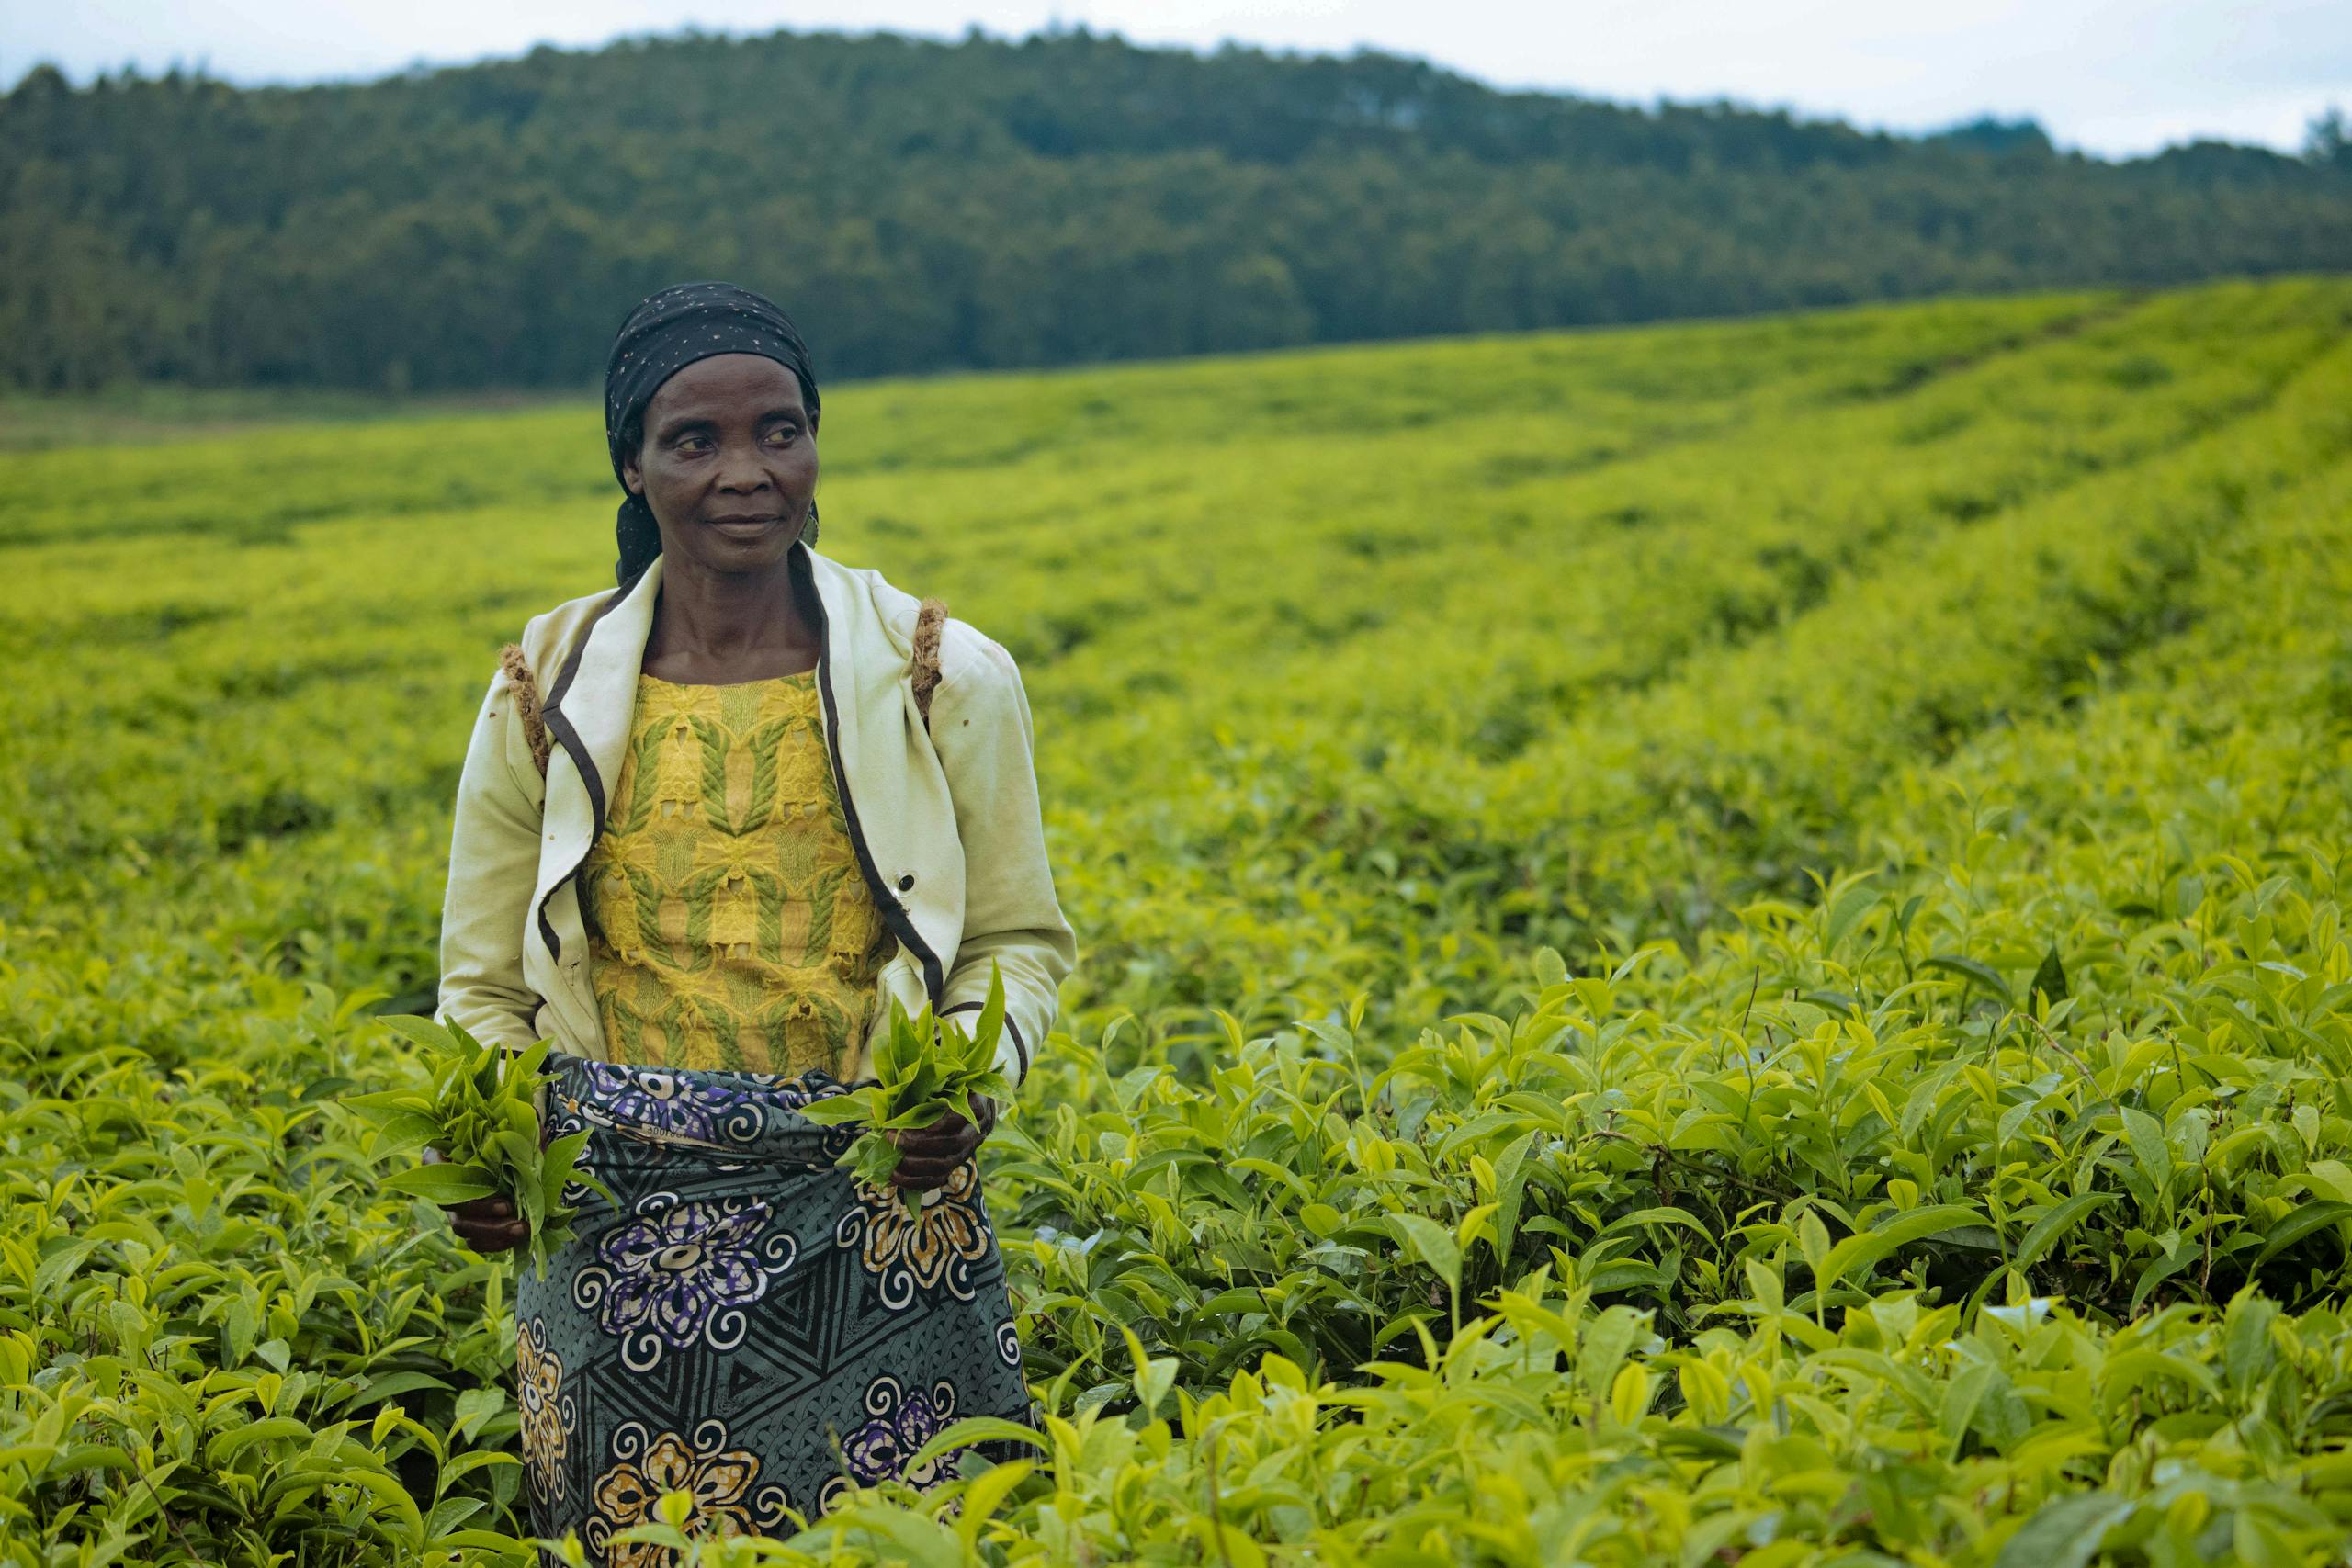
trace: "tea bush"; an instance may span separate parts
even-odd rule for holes
[[[1061,1021],[987,1156],[1043,1428],[1034,1458],[932,1491],[875,1490],[791,1542],[693,1547],[703,1561],[1498,1563],[2344,1562],[2352,1526],[2352,959],[2341,886],[2352,813],[2352,284],[2314,277],[1019,376],[846,386],[829,397],[825,548],[933,593],[1015,649],[1032,694],[1056,876],[1084,949]],[[394,1147],[336,1101],[423,1079],[380,1013],[428,1007],[448,803],[465,729],[498,644],[547,602],[593,587],[611,555],[592,409],[288,426],[0,456],[10,767],[0,773],[0,1562],[522,1562],[509,1269],[465,1255],[429,1206],[383,1190]]]

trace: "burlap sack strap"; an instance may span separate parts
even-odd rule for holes
[[[520,645],[509,643],[501,650],[501,664],[511,687],[535,763],[543,777],[547,773],[551,747],[541,710],[541,700],[536,682]]]
[[[910,680],[917,705],[927,728],[932,694],[940,679],[940,651],[942,630],[947,612],[943,601],[928,596],[922,600],[912,640]]]
[[[933,693],[940,680],[940,642],[946,609],[942,600],[927,597],[922,601],[912,642],[910,676],[914,698],[927,728]],[[501,665],[510,683],[534,761],[543,777],[547,771],[551,749],[536,682],[520,646],[510,642],[501,651]]]

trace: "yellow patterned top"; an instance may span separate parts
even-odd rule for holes
[[[639,674],[628,750],[608,804],[605,829],[582,865],[594,986],[609,1052],[616,1061],[684,1068],[841,1075],[868,1027],[877,973],[893,942],[860,874],[825,751],[814,671],[730,685],[681,685]]]

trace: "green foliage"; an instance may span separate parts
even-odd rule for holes
[[[542,1041],[519,1053],[477,1041],[458,1024],[397,1014],[381,1021],[423,1050],[429,1076],[427,1087],[345,1097],[343,1105],[382,1134],[387,1156],[429,1145],[447,1156],[447,1163],[422,1165],[386,1177],[384,1189],[448,1206],[495,1195],[509,1197],[530,1231],[526,1258],[544,1280],[548,1257],[571,1240],[573,1211],[560,1201],[563,1189],[573,1182],[610,1195],[603,1184],[576,1163],[589,1135],[586,1129],[541,1144],[537,1100],[553,1076],[542,1069],[550,1043]]]
[[[384,1191],[378,1135],[330,1106],[357,1076],[387,1073],[383,1032],[365,1021],[366,999],[253,974],[230,997],[94,957],[69,973],[13,964],[0,971],[6,1060],[5,1243],[0,1243],[0,1560],[11,1563],[526,1561],[503,1529],[522,1483],[514,1451],[518,1418],[504,1387],[513,1355],[504,1267],[464,1257],[432,1204]],[[144,1034],[203,1065],[173,1070],[132,1041]]]
[[[2344,265],[2352,250],[2352,186],[2335,144],[2315,139],[2309,159],[2210,141],[2117,164],[2052,148],[2038,128],[1984,123],[1918,139],[1720,103],[1633,106],[1489,87],[1421,62],[1375,54],[1300,59],[1231,47],[1205,55],[1077,33],[1012,41],[780,32],[740,39],[691,33],[345,84],[243,89],[197,74],[106,77],[79,91],[41,67],[0,95],[0,387],[46,392],[155,381],[244,389],[310,387],[379,393],[590,384],[622,314],[647,291],[682,278],[726,276],[773,293],[798,318],[825,376],[1069,363],[1787,310],[1874,299],[2104,284],[2129,288]],[[1933,376],[1932,354],[1902,373]]]
[[[889,1029],[872,1055],[873,1081],[811,1102],[801,1113],[821,1125],[862,1124],[864,1130],[841,1160],[859,1180],[878,1188],[888,1182],[901,1157],[893,1132],[931,1127],[951,1110],[976,1126],[981,1121],[971,1100],[977,1096],[1002,1102],[1012,1095],[1011,1079],[997,1066],[997,1051],[1005,1016],[1001,971],[991,962],[989,987],[980,1014],[970,1034],[944,1018],[934,1018],[927,1004],[910,1020],[896,998],[890,998]]]
[[[2123,1330],[2105,1330],[2039,1297],[1963,1316],[1897,1293],[1849,1312],[1835,1333],[1787,1307],[1770,1271],[1713,1326],[1669,1348],[1643,1314],[1533,1277],[1430,1358],[1373,1363],[1363,1382],[1319,1382],[1279,1355],[1200,1395],[1180,1387],[1167,1418],[1123,1419],[1100,1409],[1047,1418],[1035,1457],[913,1497],[899,1487],[870,1491],[786,1547],[715,1543],[680,1561],[716,1564],[992,1562],[1933,1562],[1996,1568],[2062,1561],[2169,1563],[2336,1562],[2347,1524],[2346,1325],[2321,1313],[2288,1325],[2250,1298],[2218,1310],[2175,1308]],[[2317,1425],[2334,1434],[2295,1461],[2281,1436]]]
[[[879,1487],[792,1542],[696,1546],[703,1561],[1278,1563],[2327,1563],[2352,1529],[2352,287],[2314,278],[2135,298],[2102,293],[1061,374],[844,386],[827,400],[827,549],[949,604],[1022,658],[1057,887],[1084,949],[1060,1019],[981,1157],[1043,1425],[1034,1455],[918,1495]],[[185,443],[0,455],[0,539],[17,671],[0,704],[0,1562],[408,1562],[522,1553],[508,1267],[466,1255],[432,1203],[386,1188],[412,1150],[334,1102],[425,1082],[427,1051],[368,1015],[429,1008],[450,791],[483,681],[525,615],[609,573],[609,479],[589,407],[268,429]]]

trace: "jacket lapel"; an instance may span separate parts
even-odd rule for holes
[[[818,614],[823,643],[818,671],[823,719],[850,838],[869,892],[886,924],[915,962],[926,994],[936,1002],[955,951],[953,934],[923,930],[913,903],[891,879],[889,869],[935,862],[914,839],[905,790],[910,724],[919,725],[910,709],[904,655],[893,644],[870,592],[854,574],[796,542],[789,562],[805,613]]]
[[[569,651],[543,706],[543,718],[560,755],[548,768],[544,818],[546,831],[533,907],[539,933],[552,959],[563,958],[563,942],[549,915],[548,899],[578,870],[604,825],[610,781],[617,777],[634,710],[635,688],[659,591],[662,565],[658,557],[627,593],[615,590]]]
[[[642,661],[659,595],[662,564],[658,555],[629,592],[591,625],[574,652],[566,680],[553,695],[547,710],[549,731],[562,739],[590,795],[593,810],[592,839],[601,831],[610,790],[626,753]]]
[[[860,577],[797,540],[787,558],[794,592],[820,634],[819,683],[826,743],[859,867],[880,914],[906,951],[922,990],[936,1005],[958,944],[963,862],[949,807],[915,811],[907,772],[922,727],[906,683],[906,657]],[[608,596],[567,653],[542,710],[556,751],[547,773],[545,831],[532,918],[560,987],[568,987],[577,1013],[571,1023],[583,1039],[598,1038],[600,1027],[582,963],[585,937],[575,899],[558,897],[575,877],[604,826],[611,788],[626,758],[639,673],[662,581],[662,563],[658,556],[631,590]],[[927,867],[924,885],[915,888],[906,867]],[[894,871],[911,885],[904,891],[891,881]]]

